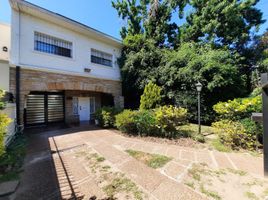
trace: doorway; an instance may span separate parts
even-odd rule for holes
[[[88,97],[79,97],[78,100],[78,110],[79,118],[80,122],[85,121],[89,121],[90,119],[90,98]]]

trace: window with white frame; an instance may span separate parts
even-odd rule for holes
[[[39,32],[35,32],[34,35],[34,49],[37,51],[43,52],[56,55],[67,57],[72,57],[72,43],[55,37],[44,34]]]
[[[91,49],[91,62],[94,63],[106,66],[112,67],[113,60],[113,56],[111,54],[100,51],[95,49]]]

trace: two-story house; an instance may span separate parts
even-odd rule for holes
[[[122,88],[120,78],[120,70],[116,61],[120,56],[122,45],[121,41],[108,35],[73,20],[40,7],[23,0],[10,0],[10,4],[12,9],[11,24],[10,52],[9,63],[9,91],[15,96],[17,107],[17,113],[18,123],[28,126],[64,121],[68,123],[83,121],[89,121],[93,118],[95,110],[101,106],[108,105],[123,106]]]

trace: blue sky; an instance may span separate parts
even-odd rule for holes
[[[98,30],[106,33],[117,38],[120,38],[120,28],[124,23],[117,15],[116,10],[112,8],[110,0],[48,0],[27,0],[30,2],[40,6],[68,17],[87,25]],[[10,23],[10,8],[8,0],[0,0],[0,22]],[[260,29],[260,33],[264,32],[268,28],[268,0],[260,0],[257,7],[262,10],[264,17],[267,21]]]

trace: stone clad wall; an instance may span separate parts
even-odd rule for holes
[[[20,87],[21,93],[20,97],[21,99],[20,105],[21,121],[23,121],[23,112],[25,105],[27,95],[32,91],[49,91],[56,90],[60,91],[69,90],[76,91],[74,90],[81,91],[88,91],[95,92],[112,94],[114,97],[114,101],[116,106],[122,106],[123,97],[122,96],[122,87],[120,81],[107,80],[103,79],[99,79],[87,77],[75,76],[63,74],[46,72],[26,69],[21,69],[21,83]],[[16,72],[15,68],[10,68],[10,91],[15,97],[16,91]]]

